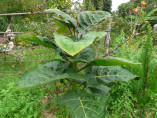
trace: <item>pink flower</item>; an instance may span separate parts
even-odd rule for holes
[[[11,32],[11,29],[8,29],[7,28],[6,33]]]
[[[13,46],[15,44],[13,42],[9,42],[8,44],[9,46]]]

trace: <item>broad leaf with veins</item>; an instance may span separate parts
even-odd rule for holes
[[[84,37],[83,35],[82,39],[73,39],[67,36],[62,35],[55,33],[54,34],[56,44],[64,51],[70,55],[73,56],[80,52],[81,51],[88,46],[91,45],[96,38],[101,38],[105,36],[107,34],[104,32],[91,32],[87,33]]]
[[[105,112],[106,104],[108,97],[104,95],[101,95],[89,93],[84,90],[73,90],[69,91],[61,97],[57,99],[57,102],[60,104],[68,106],[69,109],[71,114],[73,115],[73,118],[104,118],[105,116]]]
[[[137,77],[137,76],[131,73],[125,69],[121,68],[123,67],[117,66],[105,66],[107,67],[101,66],[95,66],[94,68],[93,66],[92,73],[95,73],[95,75],[93,79],[95,79],[95,81],[98,81],[100,83],[108,83],[116,81],[130,81],[128,80],[133,79]],[[89,83],[91,81],[90,79]]]

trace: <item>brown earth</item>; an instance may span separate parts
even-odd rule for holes
[[[43,108],[42,111],[41,115],[45,117],[46,118],[56,118],[55,114],[54,116],[53,113],[51,111]],[[42,104],[48,104],[48,99],[46,95],[42,101],[41,100]]]
[[[7,37],[0,36],[0,44],[3,43],[7,43],[8,39]]]

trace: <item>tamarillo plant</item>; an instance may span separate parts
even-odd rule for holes
[[[103,11],[85,11],[78,14],[77,19],[72,18],[71,16],[57,9],[50,9],[45,12],[54,12],[59,16],[54,17],[57,21],[57,30],[54,34],[54,39],[50,40],[44,37],[37,36],[37,35],[32,33],[28,34],[21,35],[19,38],[23,40],[27,40],[55,49],[58,54],[63,58],[59,59],[55,59],[51,61],[41,64],[34,68],[27,71],[18,82],[17,88],[33,87],[38,85],[56,82],[58,81],[66,86],[68,90],[67,90],[65,94],[57,98],[56,101],[61,105],[65,105],[68,107],[71,114],[74,118],[105,118],[105,108],[106,110],[108,96],[107,95],[110,89],[109,87],[104,84],[109,83],[116,81],[127,81],[136,77],[136,76],[121,67],[121,65],[133,65],[137,64],[120,58],[113,57],[101,58],[95,59],[95,51],[91,46],[94,42],[98,41],[107,34],[103,32],[90,31],[95,26],[101,21],[105,19],[110,16],[110,13]],[[62,35],[67,33],[69,31],[71,35]]]

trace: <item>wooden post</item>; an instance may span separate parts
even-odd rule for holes
[[[12,28],[10,28],[11,24],[11,16],[7,16],[8,18],[8,26],[7,30],[10,29]],[[8,41],[12,40],[11,39],[10,35],[9,37],[8,35]]]
[[[108,55],[109,57],[109,47],[110,39],[111,31],[111,27],[112,17],[110,17],[109,20],[109,22],[106,28],[107,34],[105,37],[105,39],[106,39],[104,43],[105,51],[105,55]]]

